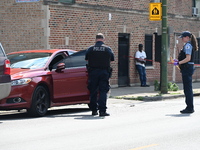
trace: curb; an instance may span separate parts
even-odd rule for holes
[[[185,97],[185,95],[183,94],[179,94],[181,95],[168,95],[164,96],[166,95],[160,96],[149,97],[147,96],[143,97],[144,99],[140,101],[147,101],[145,102],[152,101],[159,101],[167,99],[173,99],[181,97]],[[123,99],[130,100],[132,100],[132,98],[127,97],[123,97]],[[192,95],[194,96],[200,96],[200,93],[196,93],[194,94]]]
[[[144,101],[156,101],[168,99],[173,99],[181,97],[184,97],[186,95],[182,94],[180,95],[176,95],[164,96],[160,96],[150,97],[146,97],[145,96]]]

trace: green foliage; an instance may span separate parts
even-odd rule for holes
[[[139,96],[135,99],[138,100],[144,100],[144,97],[143,96]]]
[[[113,98],[119,99],[123,99],[136,100],[144,100],[144,97],[143,96],[133,97],[135,96],[129,97],[123,96],[119,97],[117,96]]]
[[[176,83],[169,82],[168,85],[168,91],[178,91],[179,89],[179,88]]]
[[[179,89],[178,85],[175,83],[169,82],[168,85],[168,91],[178,91]],[[156,79],[154,82],[154,90],[156,91],[160,91],[160,84]]]
[[[160,85],[157,79],[156,81],[155,79],[154,84],[154,91],[160,91]]]

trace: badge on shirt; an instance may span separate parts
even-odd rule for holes
[[[185,49],[189,50],[192,49],[190,44],[187,44],[185,48]]]

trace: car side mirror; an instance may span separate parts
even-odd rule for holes
[[[56,72],[61,72],[64,68],[65,70],[65,63],[60,63],[57,65]]]

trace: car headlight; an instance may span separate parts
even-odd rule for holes
[[[11,85],[13,86],[18,85],[24,85],[29,83],[29,81],[30,83],[32,79],[30,78],[22,78],[24,79],[15,80],[11,81]]]

